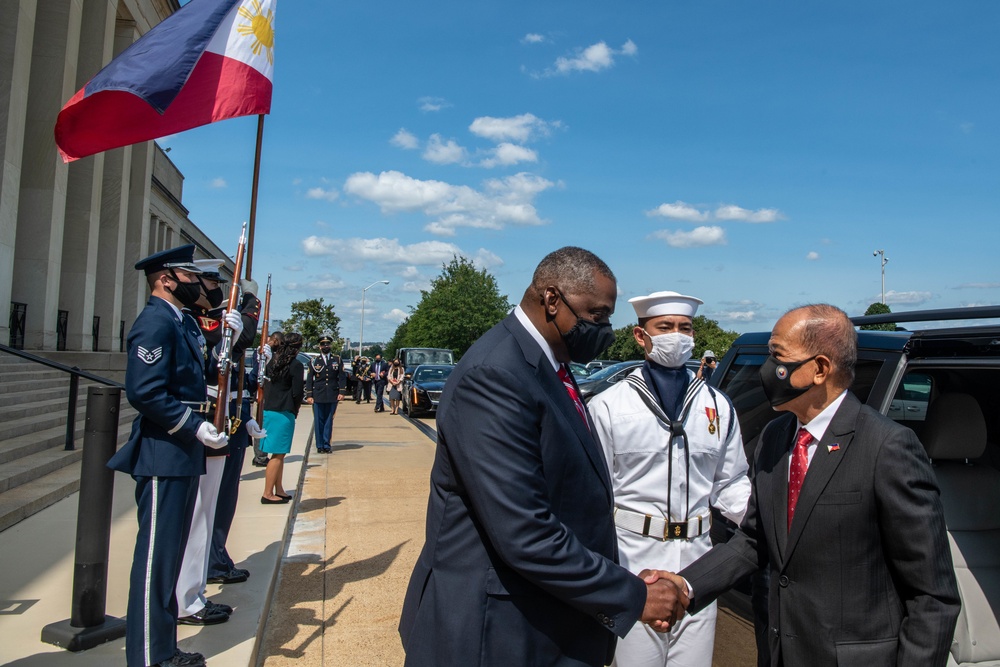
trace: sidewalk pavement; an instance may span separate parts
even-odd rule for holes
[[[43,626],[70,618],[79,493],[74,494],[0,533],[0,665],[15,667],[101,667],[126,665],[123,638],[76,654],[40,641]],[[179,626],[178,641],[182,650],[203,652],[212,667],[245,667],[255,664],[263,624],[286,539],[293,502],[286,505],[262,505],[258,499],[262,496],[264,469],[251,466],[252,450],[246,458],[237,511],[227,548],[238,566],[251,571],[249,581],[230,586],[208,585],[209,598],[235,607],[230,622],[209,627]],[[107,591],[107,615],[122,618],[126,610],[128,583],[137,526],[133,480],[124,474],[116,474]],[[292,453],[285,458],[284,480],[287,489],[294,489],[301,476],[303,456],[312,428],[312,411],[304,405],[296,424]]]

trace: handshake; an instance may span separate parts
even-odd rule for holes
[[[640,621],[648,624],[656,632],[667,632],[678,621],[683,617],[690,601],[688,587],[684,579],[677,575],[666,571],[646,569],[639,573],[639,577],[643,580],[647,587],[647,594],[646,601]]]

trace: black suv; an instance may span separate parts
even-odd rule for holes
[[[856,378],[851,390],[862,402],[914,430],[931,455],[939,481],[964,607],[951,653],[961,665],[1000,660],[1000,643],[983,635],[1000,620],[1000,534],[1000,324],[970,326],[969,320],[1000,318],[1000,305],[855,317],[854,325],[923,322],[942,326],[915,331],[889,331],[859,330]],[[768,355],[769,332],[742,334],[719,363],[710,383],[728,393],[737,411],[747,455],[751,462],[762,428],[780,414],[768,406],[757,371]],[[750,582],[724,597],[728,604],[748,617]],[[717,515],[712,539],[727,540],[734,526]],[[977,440],[969,448],[963,444],[968,439]],[[972,475],[968,483],[962,481],[965,475]]]

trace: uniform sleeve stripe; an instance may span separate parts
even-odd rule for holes
[[[192,415],[192,411],[190,407],[188,407],[180,420],[173,428],[168,431],[169,434],[172,435],[179,431],[190,417]]]

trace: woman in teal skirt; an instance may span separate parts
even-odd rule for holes
[[[299,333],[287,333],[283,338],[266,370],[268,379],[264,392],[264,426],[267,436],[259,442],[261,450],[271,455],[265,470],[265,488],[261,500],[262,504],[288,503],[291,499],[291,495],[286,494],[282,481],[284,455],[290,452],[294,431],[296,418],[304,396],[303,378],[305,369],[296,358],[303,341]]]

